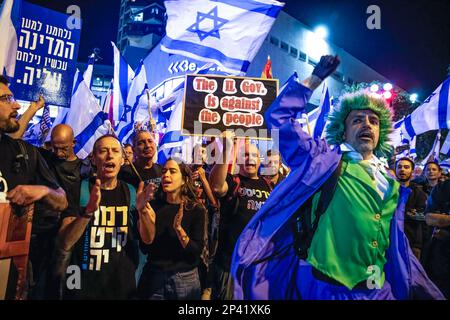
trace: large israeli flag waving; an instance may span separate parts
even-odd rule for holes
[[[250,64],[270,30],[276,18],[285,4],[274,0],[191,0],[177,1],[164,1],[168,18],[166,29],[166,35],[161,42],[161,50],[173,54],[178,54],[202,61],[215,63],[219,65],[226,71],[233,74],[245,74]]]
[[[0,73],[10,77],[14,77],[15,66],[16,62],[16,56],[18,44],[18,33],[20,32],[21,12],[22,0],[5,0],[0,8],[0,29],[1,33],[0,50]]]
[[[416,109],[408,116],[404,120],[399,126],[403,134],[407,140],[411,140],[414,136],[431,130],[446,129],[450,129],[450,76]]]
[[[74,132],[76,142],[74,150],[78,157],[83,159],[87,157],[92,150],[95,140],[101,136],[109,133],[111,128],[110,124],[92,92],[88,87],[85,81],[81,81],[78,86],[71,99],[71,104],[65,120],[66,124],[71,126]]]

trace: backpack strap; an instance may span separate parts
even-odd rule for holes
[[[136,192],[137,194],[136,188],[132,185],[128,183],[127,184],[129,191],[129,197],[130,209],[133,208],[135,208],[136,202]]]
[[[307,259],[308,251],[314,235],[317,229],[320,218],[326,211],[334,195],[340,175],[346,166],[346,162],[340,161],[338,167],[319,189],[320,193],[318,205],[314,213],[315,217],[313,222],[312,219],[312,206],[313,198],[317,193],[313,194],[299,209],[296,214],[295,237],[295,245],[297,250],[297,254],[303,259]]]
[[[80,198],[80,203],[79,201],[80,207],[86,207],[88,203],[90,196],[90,184],[88,179],[84,179],[81,181]]]

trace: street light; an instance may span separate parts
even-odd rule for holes
[[[392,90],[393,86],[391,83],[385,83],[383,87],[384,91],[388,91]]]
[[[370,91],[373,92],[378,92],[379,90],[379,86],[376,84],[372,84],[370,88]]]
[[[418,98],[418,94],[414,93],[410,95],[410,100],[413,104],[414,103],[416,102]]]
[[[318,26],[315,30],[314,32],[319,38],[324,39],[328,36],[328,31],[326,27],[324,26]]]

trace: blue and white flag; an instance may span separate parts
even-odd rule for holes
[[[89,58],[88,62],[87,67],[83,75],[84,81],[86,81],[88,88],[91,88],[92,84],[93,69],[95,60],[95,55],[94,53],[90,55]]]
[[[415,136],[409,143],[409,157],[413,159],[413,160],[417,158],[416,144],[416,140],[417,136]]]
[[[65,119],[65,123],[71,126],[74,132],[76,142],[74,150],[77,156],[83,159],[87,157],[92,150],[95,140],[104,135],[110,132],[110,123],[106,120],[106,116],[99,105],[95,97],[84,81],[81,81],[72,97],[70,107]]]
[[[148,89],[146,72],[143,66],[143,61],[141,61],[135,72],[135,76],[132,80],[123,114],[117,126],[116,132],[119,140],[123,143],[126,143],[134,130],[134,123],[137,121],[144,120],[148,115],[148,100],[146,90]]]
[[[450,76],[416,109],[408,116],[404,120],[401,124],[400,128],[406,139],[411,140],[414,136],[431,130],[446,129],[450,129]]]
[[[68,112],[70,108],[63,107],[59,107],[57,115],[53,122],[50,130],[49,133],[46,138],[45,141],[49,141],[51,137],[51,133],[54,127],[59,124],[65,124],[66,122]],[[84,81],[83,76],[77,68],[74,76],[72,88],[72,93],[71,97],[73,97],[79,86],[82,81]]]
[[[166,29],[166,35],[161,42],[161,50],[173,54],[178,54],[205,62],[213,62],[223,67],[225,71],[234,74],[245,74],[251,62],[262,44],[284,4],[274,0],[200,0],[178,1],[164,1],[168,18]]]
[[[431,149],[429,153],[423,160],[421,163],[421,165],[425,166],[426,164],[427,163],[432,161],[435,162],[439,162],[440,143],[440,139],[441,135],[439,130],[438,132],[435,139],[435,140]]]
[[[445,155],[450,156],[450,133],[448,133],[444,142],[441,148],[440,153],[444,154]]]
[[[319,107],[308,113],[308,124],[312,134],[312,138],[322,138],[325,133],[325,129],[329,112],[331,111],[332,103],[330,97],[328,88],[324,82],[324,84],[322,89],[322,93],[320,101]]]
[[[21,23],[21,14],[22,0],[4,0],[0,10],[0,30],[1,34],[0,49],[0,73],[9,77],[14,77],[15,72],[17,48],[18,48],[18,41]]]
[[[192,137],[182,136],[182,110],[185,85],[184,80],[178,87],[174,89],[172,94],[159,102],[158,107],[158,112],[163,114],[162,118],[169,119],[166,123],[166,132],[161,140],[158,152],[158,163],[163,164],[171,157],[177,157],[187,161],[191,160],[192,149],[197,140]],[[215,71],[212,63],[207,63],[195,72],[198,74],[208,74]]]
[[[132,69],[128,64],[116,46],[113,42],[111,42],[114,52],[114,62],[113,95],[113,117],[114,121],[119,121],[121,118],[125,110],[124,110],[127,100],[128,93],[131,85],[132,80],[135,74]]]
[[[175,98],[174,102],[174,106],[169,119],[167,123],[167,127],[166,132],[161,140],[158,152],[158,163],[163,164],[171,157],[175,157],[182,158],[182,149],[184,138],[181,133],[182,119],[182,108],[183,102],[184,90],[178,90],[173,93],[173,95]]]

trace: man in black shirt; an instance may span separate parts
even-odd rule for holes
[[[73,247],[71,264],[79,266],[81,274],[80,286],[66,286],[65,299],[128,299],[134,297],[136,288],[135,273],[138,261],[137,232],[146,232],[145,211],[143,207],[150,199],[147,190],[152,189],[153,185],[149,185],[145,190],[142,182],[136,194],[134,187],[116,179],[124,160],[120,143],[115,136],[106,135],[97,139],[94,145],[92,161],[96,168],[97,179],[83,180],[80,191],[80,211],[66,212],[63,216],[62,224],[59,233],[63,250],[70,251]],[[140,225],[137,225],[137,218],[135,214],[135,203],[138,208]]]
[[[158,188],[161,182],[162,170],[161,166],[153,162],[156,151],[156,146],[152,134],[148,131],[139,131],[134,134],[132,141],[133,143],[133,151],[135,158],[134,166],[140,176],[138,176],[130,166],[123,166],[119,174],[119,179],[131,184],[137,188],[141,178],[147,186],[150,182],[155,184],[156,188]]]
[[[0,167],[0,199],[1,211],[7,210],[12,203],[15,213],[21,212],[26,207],[40,200],[54,210],[61,211],[67,207],[67,201],[65,192],[59,185],[43,159],[36,148],[22,141],[17,141],[8,136],[7,134],[16,132],[20,126],[16,118],[20,109],[20,105],[15,101],[12,93],[8,87],[8,80],[4,77],[0,75],[0,152],[1,156]],[[0,276],[6,275],[14,268],[8,266],[7,270],[1,270]],[[7,297],[13,297],[14,293],[10,295],[15,289],[7,288]]]
[[[55,299],[59,298],[58,294],[59,280],[60,275],[55,274],[54,265],[52,261],[54,254],[56,237],[59,229],[61,212],[55,211],[49,208],[44,203],[38,202],[34,210],[39,214],[34,215],[32,237],[30,247],[30,257],[33,269],[33,278],[31,284],[31,299]],[[87,177],[89,169],[76,155],[74,151],[75,142],[74,133],[71,127],[65,124],[59,124],[52,129],[50,141],[52,152],[42,148],[38,149],[61,186],[66,192],[69,205],[66,212],[77,212],[79,202],[81,176]]]
[[[397,179],[402,186],[409,188],[411,192],[408,199],[405,210],[405,220],[404,227],[405,233],[410,243],[411,248],[416,257],[420,260],[422,249],[426,241],[427,227],[424,220],[425,218],[423,214],[427,200],[427,196],[419,185],[411,181],[415,165],[413,161],[410,158],[404,157],[397,160],[395,164],[395,171]]]
[[[260,156],[258,148],[255,145],[247,144],[238,151],[236,165],[239,165],[239,174],[233,176],[227,173],[229,160],[231,157],[231,148],[226,149],[225,144],[223,153],[225,156],[222,163],[217,163],[213,168],[210,175],[211,186],[216,195],[220,200],[221,212],[218,247],[214,263],[214,275],[212,293],[214,299],[220,299],[231,300],[233,297],[233,282],[230,276],[231,259],[236,242],[242,231],[253,216],[261,207],[271,192],[271,188],[267,182],[257,174],[260,166]],[[228,147],[232,145],[232,134],[225,132]]]
[[[435,186],[428,199],[426,209],[426,223],[434,228],[432,239],[429,249],[424,254],[426,255],[424,262],[425,269],[430,278],[440,289],[447,299],[450,299],[450,179]]]

